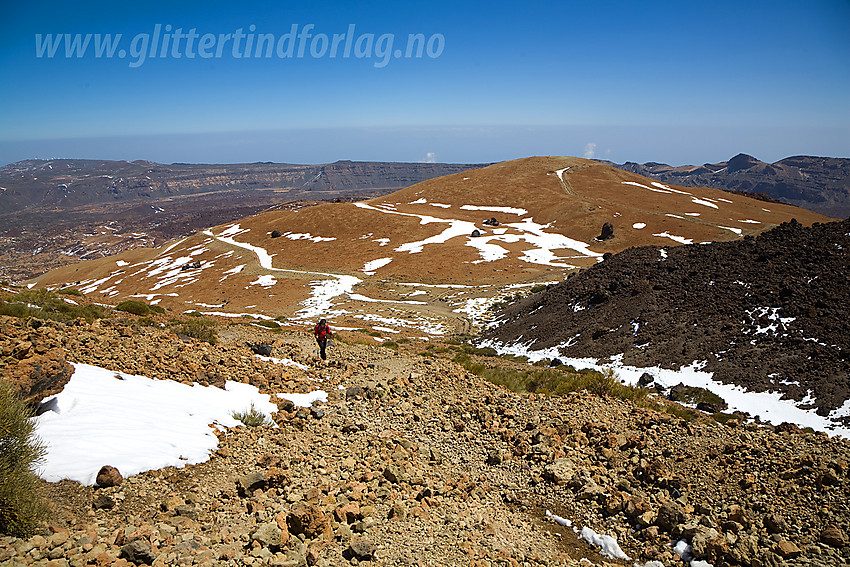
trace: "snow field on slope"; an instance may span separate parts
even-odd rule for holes
[[[254,408],[268,417],[278,409],[267,394],[260,394],[255,386],[227,381],[225,389],[195,384],[191,386],[170,380],[156,380],[141,376],[112,371],[86,364],[74,364],[74,373],[62,392],[45,400],[46,411],[35,418],[36,434],[47,444],[47,457],[38,473],[45,480],[53,482],[68,478],[89,485],[93,484],[98,471],[104,465],[114,466],[126,477],[143,471],[171,466],[181,467],[206,461],[219,442],[210,427],[223,428],[241,425],[231,414]]]

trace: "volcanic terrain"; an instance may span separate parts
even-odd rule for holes
[[[438,335],[479,324],[487,304],[527,286],[562,281],[566,274],[599,262],[604,254],[644,245],[668,245],[742,239],[795,217],[805,225],[828,219],[787,205],[766,203],[712,189],[680,189],[588,160],[564,157],[539,157],[510,161],[426,181],[383,197],[356,203],[330,203],[270,211],[197,233],[156,250],[142,249],[55,270],[38,279],[38,287],[74,286],[97,301],[114,304],[126,298],[140,298],[178,312],[193,310],[224,316],[306,321],[326,315],[349,327],[379,326],[422,336]],[[614,231],[603,240],[603,227],[607,222]]]
[[[678,367],[700,361],[720,381],[737,384],[753,391],[778,391],[816,408],[821,415],[832,413],[838,419],[848,415],[842,407],[850,396],[850,313],[847,300],[850,295],[850,220],[804,227],[792,220],[758,236],[739,241],[669,248],[641,247],[628,250],[549,289],[518,302],[506,309],[485,336],[504,344],[520,342],[531,351],[555,347],[564,357],[608,357],[622,354],[622,363],[638,367],[667,366]]]

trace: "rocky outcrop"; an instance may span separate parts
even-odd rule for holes
[[[508,344],[521,338],[533,350],[571,343],[562,355],[576,357],[605,357],[624,353],[624,363],[645,368],[661,363],[675,367],[703,360],[715,378],[756,391],[777,390],[798,401],[811,393],[822,413],[838,408],[850,397],[850,368],[846,359],[850,346],[850,243],[850,220],[804,227],[793,221],[755,237],[740,241],[668,248],[643,247],[626,250],[559,284],[511,305],[500,316],[500,324],[490,329],[485,336]]]
[[[28,321],[4,317],[0,321],[0,375],[11,384],[17,395],[34,407],[44,398],[61,392],[73,373],[73,368],[66,359],[66,352],[62,345],[65,327],[62,323],[32,319]]]

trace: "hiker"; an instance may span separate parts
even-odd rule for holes
[[[324,318],[320,320],[314,329],[314,334],[320,349],[320,357],[322,360],[326,360],[326,348],[328,339],[332,333]]]

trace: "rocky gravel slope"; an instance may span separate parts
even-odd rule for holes
[[[264,392],[309,391],[319,386],[329,392],[328,403],[301,410],[282,400],[275,427],[241,427],[221,433],[219,447],[204,464],[145,472],[110,487],[88,487],[69,481],[46,485],[55,510],[49,527],[28,540],[0,536],[0,565],[75,565],[577,565],[583,557],[594,563],[683,565],[671,544],[683,540],[691,545],[693,555],[716,566],[840,565],[850,561],[848,491],[849,442],[799,431],[793,426],[773,428],[700,418],[688,421],[622,401],[581,392],[564,397],[518,395],[479,379],[446,358],[419,356],[419,343],[402,344],[400,351],[359,343],[354,334],[332,351],[328,365],[314,360],[310,336],[293,331],[273,335],[255,327],[235,325],[220,329],[220,345],[186,342],[166,330],[143,326],[131,317],[70,325],[5,318],[0,321],[3,377],[17,371],[42,349],[57,361],[70,360],[156,377],[216,384],[225,379],[254,383]],[[603,557],[570,529],[545,518],[546,509],[577,526],[615,537],[629,561]],[[245,343],[271,343],[273,355],[308,364],[307,370],[271,364],[256,358]]]

